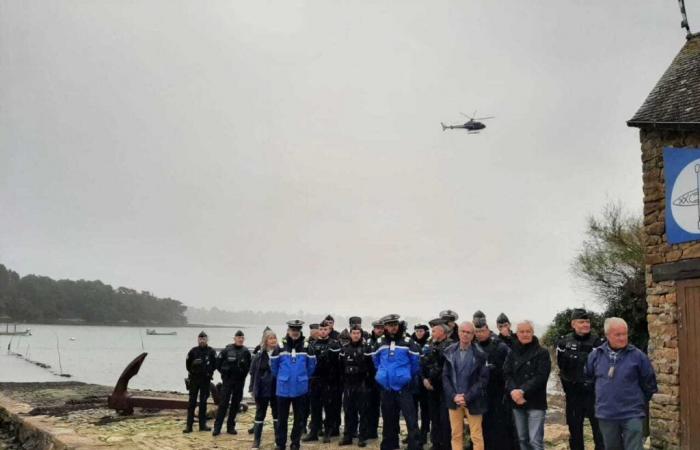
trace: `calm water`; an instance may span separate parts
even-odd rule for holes
[[[51,373],[59,371],[58,344],[63,372],[73,375],[72,380],[113,386],[126,365],[143,351],[149,352],[139,372],[128,385],[135,388],[184,392],[185,364],[186,355],[190,348],[195,346],[200,329],[192,328],[157,328],[158,331],[177,331],[177,336],[147,336],[144,328],[120,327],[22,324],[17,329],[31,328],[33,336],[12,338],[11,348],[14,353],[29,354],[30,359],[52,365],[51,371],[39,368],[19,358],[6,354],[10,336],[0,336],[0,381],[55,381],[67,380]],[[206,328],[211,346],[221,348],[232,342],[234,333],[239,328]],[[253,325],[241,327],[246,336],[246,345],[253,347],[259,343],[264,326]],[[286,330],[286,325],[272,326],[280,338]],[[220,381],[217,372],[214,382]]]

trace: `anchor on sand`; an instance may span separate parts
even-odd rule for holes
[[[137,396],[132,396],[128,391],[128,383],[139,371],[148,353],[142,353],[127,365],[118,380],[113,392],[108,398],[108,406],[123,415],[132,415],[135,407],[158,409],[188,409],[188,401],[183,399],[165,398]],[[210,388],[214,404],[218,406],[220,399],[220,394],[217,386],[211,383]],[[248,406],[242,403],[239,411],[243,412],[247,411]]]

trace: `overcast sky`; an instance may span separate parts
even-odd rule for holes
[[[503,310],[513,318],[532,317],[542,324],[564,307],[594,303],[592,295],[571,277],[570,264],[581,244],[587,216],[600,212],[608,201],[620,201],[633,212],[642,213],[641,168],[638,131],[625,125],[684,43],[677,3],[669,0],[431,1],[55,1],[1,0],[0,9],[0,262],[20,272],[74,279],[96,279],[176,298],[188,305],[224,308],[378,314],[397,312],[428,317],[447,307],[469,316],[479,307],[492,319]],[[472,112],[496,116],[479,136],[441,129],[440,122],[459,123]]]

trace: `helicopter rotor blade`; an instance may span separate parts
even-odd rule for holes
[[[462,112],[460,112],[460,114],[467,118],[470,118],[471,120],[471,117]]]
[[[496,117],[494,116],[486,116],[488,117],[484,117],[474,118],[474,120],[483,120],[492,119]]]

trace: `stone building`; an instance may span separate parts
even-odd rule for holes
[[[649,353],[658,376],[659,393],[655,395],[650,406],[651,433],[652,449],[700,449],[700,195],[700,149],[700,45],[700,35],[689,35],[687,41],[628,125],[640,129],[643,171],[644,221],[646,236],[646,278],[649,332],[650,336]],[[669,177],[672,158],[687,161],[685,172]],[[684,179],[693,185],[679,196],[681,187],[676,187]],[[683,222],[689,216],[694,221],[697,215],[697,221],[689,225]]]

